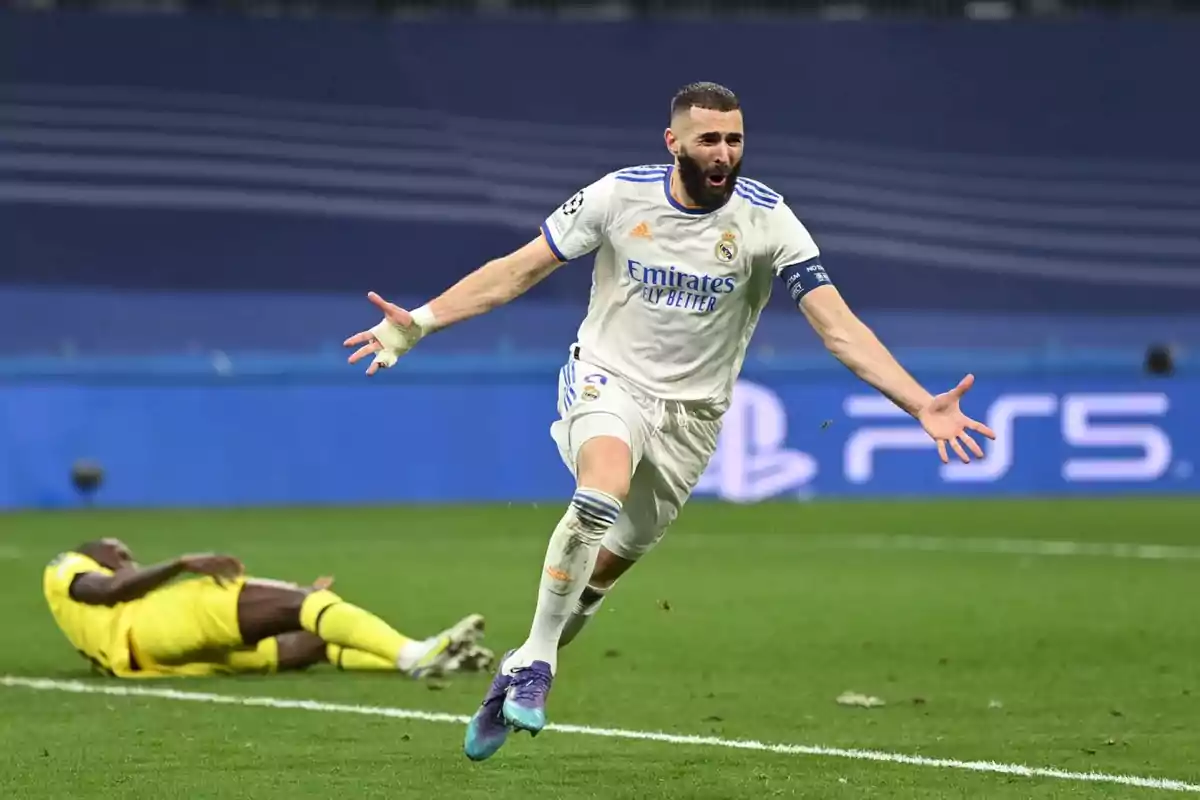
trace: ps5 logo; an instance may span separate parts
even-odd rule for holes
[[[1068,483],[1115,481],[1144,482],[1157,480],[1168,472],[1172,456],[1172,442],[1160,427],[1147,423],[1103,422],[1102,417],[1162,417],[1170,406],[1166,395],[1159,393],[1084,393],[1061,396],[1046,393],[1002,395],[988,409],[985,422],[996,432],[996,441],[984,443],[987,459],[969,464],[955,463],[940,466],[942,480],[949,482],[989,483],[1001,480],[1013,468],[1015,431],[1017,419],[1059,417],[1062,440],[1069,448],[1135,450],[1138,454],[1126,456],[1092,457],[1072,456],[1062,460],[1061,475]],[[854,484],[868,483],[875,475],[875,456],[879,451],[931,449],[936,445],[917,424],[868,426],[857,429],[844,444],[844,476]],[[843,408],[850,418],[887,419],[912,419],[905,413],[880,396],[858,395],[847,398]]]
[[[723,500],[747,503],[802,490],[813,480],[818,470],[816,461],[808,454],[786,447],[787,417],[785,408],[779,396],[762,386],[744,381],[737,381],[730,406],[725,415],[716,451],[695,490],[696,494],[715,494]]]

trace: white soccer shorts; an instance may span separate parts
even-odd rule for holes
[[[604,369],[575,357],[577,351],[572,347],[572,356],[559,374],[558,419],[549,430],[569,471],[575,476],[579,451],[585,441],[600,436],[613,436],[626,442],[632,454],[632,476],[630,490],[617,523],[604,536],[603,547],[621,557],[635,562],[659,542],[694,489],[716,449],[721,419],[688,404],[650,398]]]

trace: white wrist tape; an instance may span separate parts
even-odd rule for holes
[[[426,304],[412,311],[411,313],[414,323],[422,329],[423,334],[427,334],[433,332],[436,328],[436,318],[428,304]]]
[[[434,328],[435,318],[427,304],[411,312],[413,324],[407,327],[400,326],[385,318],[369,331],[381,345],[382,349],[375,355],[374,361],[384,368],[393,366],[399,358],[410,350],[420,339]]]

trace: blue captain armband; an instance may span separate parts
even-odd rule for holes
[[[799,303],[802,297],[814,289],[824,285],[833,285],[821,262],[819,256],[806,261],[784,267],[779,274],[794,302]]]

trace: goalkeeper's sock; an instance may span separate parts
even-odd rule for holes
[[[621,501],[605,492],[593,489],[581,488],[575,492],[568,510],[552,534],[543,568],[534,618],[528,640],[506,661],[504,669],[508,673],[537,661],[547,662],[552,671],[556,669],[558,644],[564,628],[591,575],[604,534],[617,521],[622,509]]]
[[[368,652],[333,644],[326,644],[326,656],[329,662],[339,670],[352,671],[394,671],[405,669],[404,664],[406,660],[414,663],[424,653],[420,643],[411,640],[405,646],[397,660],[390,661]],[[406,650],[411,652],[406,654]]]
[[[315,634],[328,643],[365,652],[388,662],[395,667],[400,665],[407,645],[420,645],[393,628],[377,616],[359,607],[344,601],[336,594],[328,590],[320,590],[309,595],[301,605],[300,620],[303,628]]]

